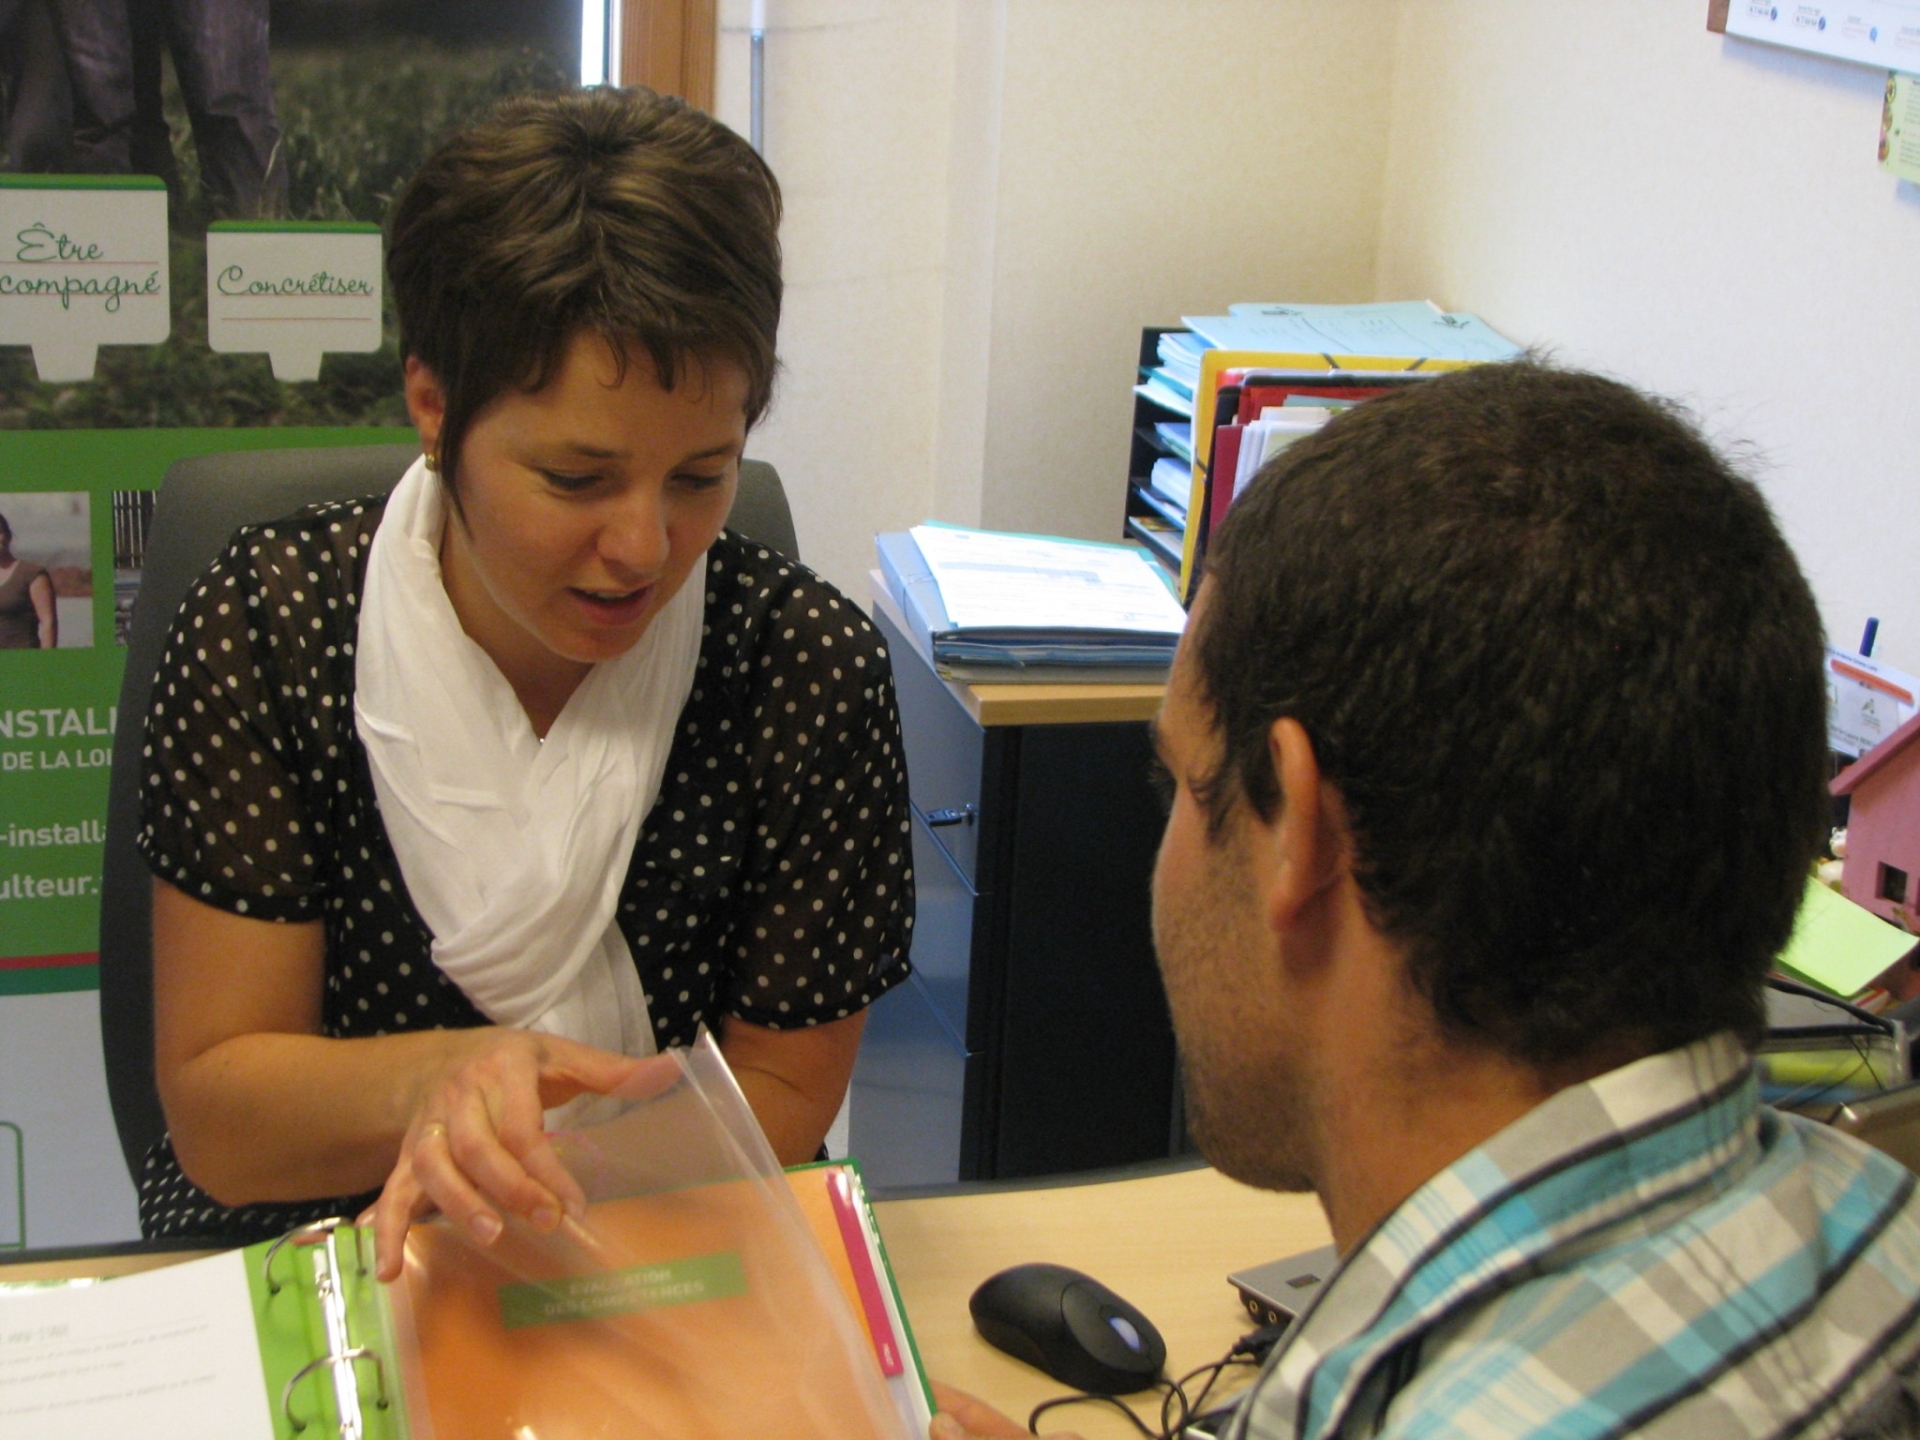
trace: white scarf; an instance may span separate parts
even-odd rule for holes
[[[493,1023],[559,1035],[627,1055],[651,1055],[657,1049],[637,968],[614,916],[642,821],[655,802],[680,715],[693,684],[704,626],[704,567],[699,564],[629,652],[594,666],[541,742],[507,679],[461,626],[443,585],[438,552],[447,517],[440,479],[417,460],[395,488],[371,545],[357,640],[355,720],[370,763],[379,809],[409,893],[433,935],[432,959]],[[549,1124],[584,1124],[600,1107],[586,1095],[549,1113]]]

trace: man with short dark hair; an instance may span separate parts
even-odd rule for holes
[[[1287,451],[1236,506],[1219,535],[1155,732],[1174,798],[1154,882],[1156,942],[1181,1050],[1192,1131],[1220,1170],[1256,1185],[1318,1193],[1343,1263],[1251,1389],[1230,1433],[1242,1436],[1816,1436],[1914,1433],[1908,1382],[1920,1360],[1920,1202],[1906,1170],[1825,1128],[1760,1107],[1749,1054],[1763,1027],[1762,976],[1787,937],[1823,831],[1826,752],[1821,624],[1809,590],[1759,494],[1669,408],[1602,378],[1522,364],[1479,368],[1370,401]],[[960,1396],[934,1435],[1023,1433]]]

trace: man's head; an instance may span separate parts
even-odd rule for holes
[[[1240,827],[1273,821],[1286,805],[1282,734],[1304,738],[1368,924],[1395,947],[1440,1036],[1551,1074],[1588,1056],[1652,1053],[1728,1028],[1754,1039],[1762,1028],[1761,974],[1786,940],[1826,813],[1822,630],[1810,592],[1759,494],[1669,408],[1601,378],[1523,364],[1476,368],[1370,401],[1284,452],[1235,506],[1218,536],[1174,685],[1206,724],[1197,803],[1217,865],[1230,875]],[[1174,908],[1163,861],[1157,905]],[[1179,1025],[1182,988],[1168,978]]]

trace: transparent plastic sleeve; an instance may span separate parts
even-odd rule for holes
[[[689,1050],[669,1052],[677,1068],[652,1067],[622,1115],[555,1138],[556,1148],[589,1197],[586,1217],[545,1235],[516,1220],[493,1245],[482,1248],[442,1220],[413,1226],[401,1279],[391,1287],[407,1413],[415,1440],[603,1440],[634,1435],[676,1440],[762,1436],[913,1440],[885,1388],[875,1354],[717,1048],[705,1037]]]

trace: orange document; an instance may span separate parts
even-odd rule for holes
[[[857,1173],[844,1166],[811,1166],[788,1177],[811,1235],[787,1233],[793,1212],[770,1205],[763,1181],[735,1179],[591,1205],[584,1222],[543,1237],[518,1226],[482,1252],[442,1225],[417,1226],[410,1236],[403,1282],[395,1288],[410,1428],[415,1440],[583,1440],[642,1434],[660,1440],[712,1440],[745,1435],[892,1440],[911,1431],[897,1399],[888,1397],[889,1346],[895,1396],[907,1387],[925,1391],[876,1243],[856,1246],[865,1201],[857,1199]],[[807,1259],[815,1239],[837,1288]],[[835,1173],[855,1175],[851,1208],[846,1186],[834,1197]]]

